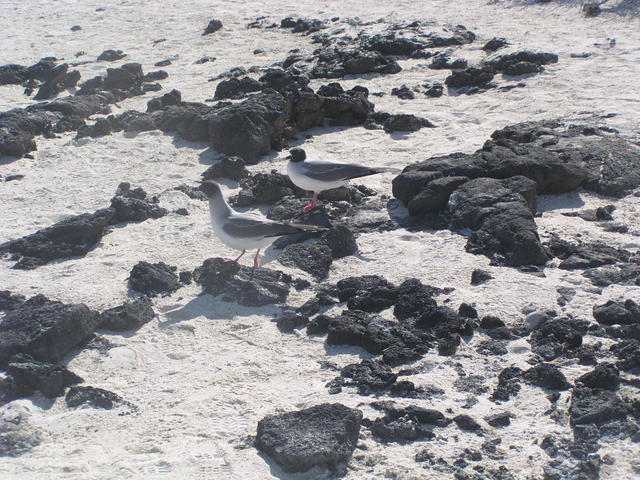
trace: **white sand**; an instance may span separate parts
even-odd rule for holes
[[[267,65],[285,58],[292,47],[311,53],[310,38],[279,30],[246,30],[245,24],[264,14],[276,21],[293,12],[323,18],[336,16],[394,20],[426,20],[465,25],[479,36],[459,53],[470,59],[481,58],[480,47],[493,36],[504,36],[512,43],[559,53],[561,62],[526,80],[527,87],[509,91],[405,101],[389,95],[392,87],[444,80],[447,72],[425,69],[426,61],[405,60],[401,74],[340,81],[346,87],[364,83],[371,91],[386,91],[384,98],[372,97],[377,110],[417,114],[430,119],[439,127],[397,137],[361,128],[313,130],[314,138],[303,144],[310,154],[400,167],[429,156],[478,149],[493,130],[515,122],[553,118],[589,119],[594,115],[617,113],[606,123],[631,136],[639,133],[640,26],[637,17],[608,13],[593,19],[584,19],[575,0],[534,6],[527,2],[457,0],[365,2],[344,1],[93,1],[2,1],[0,5],[0,63],[31,64],[46,55],[73,61],[76,51],[88,52],[76,60],[92,59],[108,47],[125,51],[125,61],[139,61],[147,73],[159,59],[178,58],[166,69],[170,78],[161,82],[165,92],[177,87],[188,102],[212,98],[216,83],[206,80],[234,66]],[[277,307],[248,308],[217,301],[192,285],[154,303],[159,316],[133,335],[106,335],[119,346],[104,355],[89,349],[69,358],[69,367],[89,384],[116,392],[138,407],[137,411],[68,410],[61,398],[53,402],[38,398],[15,402],[8,407],[29,409],[31,423],[44,431],[44,443],[25,455],[0,461],[2,479],[102,479],[131,478],[284,479],[323,478],[320,472],[289,476],[265,461],[247,441],[264,415],[330,401],[361,408],[370,417],[377,415],[365,404],[372,400],[348,390],[332,397],[323,385],[337,374],[320,368],[319,361],[330,360],[341,366],[369,356],[360,348],[326,347],[322,338],[281,334],[270,320],[278,313]],[[211,234],[206,205],[169,189],[182,183],[194,184],[213,157],[205,144],[199,145],[153,131],[130,138],[121,133],[97,139],[73,140],[73,132],[54,139],[38,138],[33,160],[0,161],[0,175],[25,174],[24,180],[0,184],[0,242],[25,235],[68,216],[106,206],[121,180],[161,195],[162,205],[171,210],[186,206],[190,216],[174,215],[114,229],[87,257],[52,263],[32,271],[11,270],[11,261],[0,260],[0,288],[28,295],[40,293],[64,302],[83,302],[98,310],[115,306],[127,297],[126,277],[138,260],[161,261],[191,270],[209,257],[232,254]],[[465,238],[449,231],[413,233],[398,231],[360,235],[361,254],[333,262],[329,281],[360,274],[381,274],[395,283],[412,276],[439,287],[455,287],[448,304],[475,303],[481,315],[496,314],[511,324],[521,320],[526,305],[590,319],[592,306],[618,296],[639,299],[638,289],[612,286],[599,293],[579,272],[560,271],[551,264],[542,278],[490,265],[487,258],[464,252]],[[636,251],[640,246],[639,197],[615,200],[580,192],[539,198],[542,215],[537,221],[542,236],[558,231],[565,238],[601,239]],[[437,430],[436,440],[400,446],[378,444],[363,428],[365,450],[356,450],[346,479],[439,479],[451,476],[412,462],[415,453],[424,447],[451,463],[466,447],[477,448],[484,439],[451,426]],[[518,415],[510,427],[488,433],[501,437],[505,460],[482,460],[484,466],[506,465],[517,479],[539,479],[548,456],[536,445],[547,433],[571,434],[567,424],[542,414],[550,405],[540,389],[524,386],[520,394],[504,406]],[[461,409],[467,395],[454,389],[457,362],[469,373],[486,372],[493,378],[507,365],[526,367],[528,342],[512,342],[508,358],[480,357],[475,350],[479,335],[450,358],[430,354],[417,364],[424,373],[411,379],[417,384],[442,387],[447,394],[429,401],[399,400],[480,418],[498,407],[485,397],[469,410]],[[564,211],[615,203],[615,218],[630,226],[629,235],[606,233],[596,225],[560,215]],[[626,443],[603,446],[600,454],[611,452],[617,462],[602,467],[602,479],[633,479],[637,447]],[[0,111],[33,103],[18,86],[0,86]],[[468,285],[473,268],[488,269],[496,279],[480,287]],[[556,287],[573,286],[579,293],[565,308],[556,304]],[[391,174],[367,178],[366,184],[390,195]],[[123,101],[114,111],[144,109],[151,94]],[[284,152],[250,169],[254,172],[284,168]],[[79,66],[84,80],[105,71],[105,62]],[[225,28],[211,35],[200,36],[210,18],[221,18]],[[266,251],[266,264],[304,278],[304,273],[272,263],[278,252]],[[590,369],[573,363],[563,368],[571,380]],[[289,304],[302,304],[312,292],[291,293]],[[203,55],[218,57],[215,62],[193,65]],[[565,391],[557,405],[566,412],[568,395]],[[570,58],[571,53],[592,52],[589,58]],[[266,54],[252,55],[254,48],[265,48]]]

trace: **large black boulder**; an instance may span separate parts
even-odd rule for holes
[[[126,402],[118,395],[105,389],[89,386],[73,386],[68,391],[65,397],[65,401],[68,407],[73,408],[85,405],[92,408],[111,409]]]
[[[0,324],[0,366],[4,366],[11,356],[18,353],[30,354],[34,359],[47,362],[60,360],[73,348],[89,338],[99,323],[100,319],[98,312],[90,309],[85,304],[66,304],[56,301],[52,301],[37,295],[13,311],[7,313]]]
[[[214,99],[218,100],[219,99],[238,98],[252,92],[263,90],[263,84],[260,82],[250,77],[244,77],[240,78],[236,77],[231,77],[222,81],[217,85],[214,96]]]
[[[49,362],[36,360],[27,354],[20,353],[13,356],[9,359],[7,371],[11,374],[16,381],[28,388],[38,390],[48,397],[52,398],[60,395],[67,386],[82,382],[84,380],[63,366]]]
[[[624,302],[611,300],[602,305],[596,305],[593,309],[593,314],[595,318],[600,324],[609,325],[620,324],[618,325],[636,324],[640,324],[640,306],[630,299]]]
[[[160,262],[154,264],[144,261],[139,261],[131,270],[128,282],[131,289],[149,296],[166,295],[170,294],[177,290],[182,286],[175,272],[176,268]]]
[[[348,462],[356,446],[362,419],[362,412],[337,404],[322,404],[298,411],[266,416],[257,424],[256,447],[278,462],[286,472],[302,472],[317,466],[335,469]]]
[[[203,287],[204,291],[212,295],[223,295],[223,300],[247,306],[261,306],[269,304],[283,303],[287,298],[291,285],[299,286],[291,276],[280,271],[263,268],[251,268],[232,262],[226,262],[221,258],[210,258],[194,271],[194,280]]]
[[[228,155],[241,157],[248,164],[255,164],[261,155],[268,153],[272,149],[277,149],[282,146],[283,134],[288,117],[286,100],[280,93],[270,90],[254,95],[240,103],[216,110],[209,119],[208,130],[211,147],[220,152]]]
[[[558,62],[558,55],[550,52],[542,52],[524,49],[525,50],[509,49],[502,49],[485,57],[482,61],[482,65],[493,69],[493,70],[502,72],[521,62],[526,62],[540,66]]]
[[[229,178],[236,181],[249,176],[249,173],[242,158],[234,156],[230,157],[225,155],[219,162],[211,166],[202,173],[202,180],[210,180],[220,178]]]
[[[285,247],[277,260],[283,265],[298,268],[312,275],[319,280],[327,276],[333,260],[333,253],[330,247],[323,243],[318,242],[310,244],[292,244]]]
[[[624,403],[618,394],[609,390],[582,387],[573,389],[569,411],[571,426],[583,424],[599,424],[616,419],[625,419],[627,415],[627,410]]]
[[[152,320],[155,314],[150,301],[145,297],[125,302],[120,306],[109,309],[101,313],[100,328],[116,331],[124,331],[137,329]]]

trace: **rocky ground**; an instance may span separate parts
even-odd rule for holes
[[[640,43],[637,2],[623,0],[584,5],[571,1],[388,2],[363,9],[360,2],[261,2],[66,2],[2,2],[0,67],[0,467],[3,478],[428,479],[634,479],[640,477],[640,220],[640,126],[638,118]],[[211,232],[206,197],[197,188],[201,179],[216,179],[235,208],[260,211],[272,219],[319,225],[324,229],[282,238],[264,252],[261,269],[221,261],[232,254]],[[286,177],[287,149],[303,147],[308,155],[396,169],[320,195],[320,207],[302,214],[307,195]]]

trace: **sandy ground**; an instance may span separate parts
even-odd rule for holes
[[[148,72],[159,59],[174,58],[163,90],[180,89],[184,100],[201,101],[212,97],[216,83],[206,80],[234,66],[267,65],[285,58],[290,48],[313,51],[309,38],[278,30],[248,30],[244,26],[261,14],[278,20],[291,13],[327,18],[335,16],[394,21],[418,19],[465,25],[479,38],[461,51],[467,59],[481,59],[484,41],[502,35],[515,44],[556,52],[561,60],[543,73],[526,79],[527,87],[509,91],[404,101],[388,94],[393,87],[445,80],[446,71],[428,70],[424,61],[404,60],[401,74],[340,80],[346,86],[361,84],[387,95],[373,98],[377,110],[423,115],[439,127],[399,136],[362,129],[314,129],[304,147],[310,155],[400,167],[433,155],[478,149],[493,130],[515,122],[561,117],[578,120],[616,113],[605,122],[628,136],[640,134],[637,111],[640,106],[640,21],[625,8],[588,20],[580,14],[578,2],[555,2],[545,5],[503,1],[387,1],[368,4],[352,1],[87,1],[0,1],[0,63],[30,64],[45,56],[80,60],[92,59],[107,48],[121,49]],[[360,348],[326,347],[322,338],[281,334],[269,320],[278,314],[277,307],[247,308],[219,301],[190,286],[154,303],[159,316],[133,335],[104,334],[119,346],[104,354],[88,349],[68,357],[69,367],[90,384],[116,392],[138,407],[135,411],[68,410],[61,398],[53,402],[38,397],[14,402],[8,407],[28,410],[31,423],[43,432],[43,444],[21,457],[1,459],[0,476],[7,479],[106,479],[123,478],[300,479],[324,478],[321,471],[289,476],[256,452],[249,440],[262,416],[330,401],[361,408],[371,418],[369,399],[349,391],[329,396],[324,385],[337,374],[320,368],[319,362],[327,359],[341,366],[369,356]],[[25,174],[20,182],[0,183],[0,242],[16,238],[72,215],[106,206],[122,180],[161,196],[161,204],[171,210],[186,206],[189,216],[171,214],[160,219],[115,229],[86,257],[52,263],[31,271],[12,270],[10,261],[0,260],[0,288],[28,295],[40,293],[64,302],[82,302],[97,310],[115,306],[128,296],[126,277],[139,260],[166,262],[183,270],[195,268],[209,257],[232,254],[211,233],[206,205],[170,188],[183,183],[194,184],[216,155],[208,147],[154,131],[131,136],[120,133],[97,139],[74,140],[73,132],[54,139],[39,138],[35,159],[0,159],[0,175]],[[401,230],[359,236],[360,254],[333,262],[329,282],[351,275],[379,274],[396,283],[412,276],[435,286],[456,288],[441,300],[456,308],[461,302],[475,303],[480,314],[495,314],[512,324],[523,319],[523,309],[549,309],[590,319],[592,305],[620,296],[639,299],[637,289],[614,286],[599,292],[577,272],[559,271],[551,261],[543,278],[488,264],[488,259],[464,252],[465,237],[448,231],[414,233]],[[600,239],[633,250],[640,248],[639,196],[618,200],[581,192],[539,198],[541,236],[559,232],[566,238]],[[435,441],[384,445],[365,435],[345,479],[441,479],[449,476],[413,462],[414,453],[425,447],[449,461],[485,440],[462,432],[453,425],[439,430]],[[537,445],[546,433],[570,434],[568,426],[542,414],[550,405],[539,389],[526,386],[507,407],[520,413],[516,421],[499,432],[506,460],[483,460],[485,466],[506,465],[517,480],[542,478],[541,467],[549,460]],[[417,404],[481,418],[496,407],[484,394],[471,409],[461,409],[468,395],[453,388],[459,363],[467,372],[483,371],[493,378],[507,365],[527,366],[528,342],[511,342],[508,357],[480,358],[474,348],[475,339],[451,359],[430,354],[416,364],[422,373],[412,379],[417,385],[441,387],[447,394]],[[629,226],[629,234],[611,234],[583,220],[560,215],[566,210],[616,204],[615,218]],[[613,454],[617,463],[603,466],[602,479],[636,479],[637,446],[611,444],[599,452]],[[0,111],[33,103],[18,86],[0,86]],[[250,171],[284,170],[284,151],[255,166]],[[556,287],[573,286],[579,293],[565,308],[556,305]],[[468,285],[473,268],[489,269],[496,280],[480,286]],[[114,111],[144,110],[151,94],[123,101]],[[390,196],[391,173],[369,178],[366,184]],[[265,265],[305,278],[305,274],[275,262],[278,251],[266,251]],[[85,79],[105,71],[105,62],[77,66]],[[210,18],[221,18],[225,28],[212,35],[200,36]],[[590,368],[571,363],[563,369],[571,381]],[[301,305],[309,294],[292,292],[288,304]],[[203,54],[217,57],[216,62],[194,65]],[[558,405],[566,410],[569,393],[564,391]],[[588,58],[571,58],[570,53],[592,53]]]

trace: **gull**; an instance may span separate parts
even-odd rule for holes
[[[268,219],[261,215],[253,213],[240,213],[231,208],[225,199],[219,186],[216,182],[208,180],[203,182],[198,188],[209,197],[209,206],[212,228],[222,243],[233,249],[241,250],[240,255],[234,259],[225,258],[224,261],[237,263],[247,250],[258,249],[254,258],[254,268],[259,267],[259,256],[260,250],[267,247],[279,237],[311,230],[321,230],[322,227],[282,223]]]
[[[313,192],[312,200],[302,208],[305,213],[316,207],[318,194],[323,191],[347,185],[348,180],[380,173],[398,171],[398,169],[381,167],[372,167],[350,163],[342,163],[325,160],[307,160],[305,151],[300,148],[294,148],[289,151],[287,170],[288,175],[292,182],[300,188]]]

